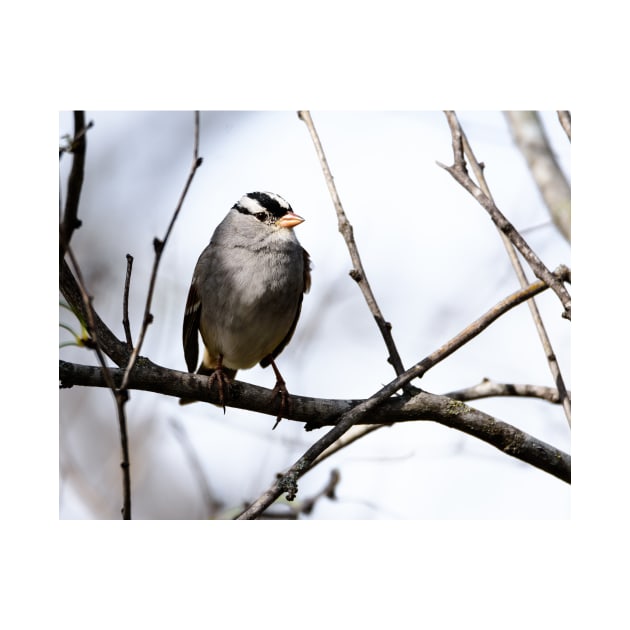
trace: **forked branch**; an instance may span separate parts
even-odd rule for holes
[[[563,316],[571,320],[571,297],[563,282],[549,270],[533,251],[522,236],[480,187],[475,184],[468,173],[465,162],[461,127],[454,112],[446,112],[447,119],[451,130],[454,161],[453,166],[447,166],[438,162],[441,167],[451,174],[453,178],[473,196],[489,214],[494,223],[510,240],[529,264],[536,277],[545,282],[558,296],[564,308]]]

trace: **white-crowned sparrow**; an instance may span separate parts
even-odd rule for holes
[[[276,376],[274,396],[281,395],[279,419],[284,411],[288,395],[284,381],[274,361],[293,336],[300,313],[303,295],[310,287],[310,257],[298,241],[292,228],[304,221],[281,196],[269,192],[253,192],[245,195],[234,205],[216,229],[209,244],[201,254],[195,268],[187,300],[183,325],[183,346],[188,371],[195,371],[198,359],[198,330],[206,347],[197,373],[211,376],[209,386],[217,380],[221,405],[224,401],[224,390],[239,369],[252,368],[258,361],[263,368],[271,364]]]

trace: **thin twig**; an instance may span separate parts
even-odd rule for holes
[[[571,116],[570,111],[558,111],[557,113],[560,123],[568,137],[569,141],[571,141]]]
[[[92,126],[91,122],[86,128],[85,121],[85,113],[81,111],[74,111],[74,138],[69,144],[73,157],[72,166],[68,179],[66,203],[63,217],[60,224],[60,265],[74,231],[81,226],[81,222],[78,218],[79,201],[83,183],[86,147],[86,131]]]
[[[461,401],[467,401],[493,397],[521,397],[536,398],[547,401],[554,404],[561,404],[562,400],[557,388],[526,384],[500,383],[485,378],[482,382],[474,386],[454,391],[444,394],[445,396]]]
[[[65,153],[70,153],[74,152],[76,145],[77,141],[83,140],[83,137],[94,125],[93,121],[89,121],[77,134],[71,138],[67,135],[62,137],[67,138],[67,145],[59,147],[59,159]]]
[[[129,466],[126,427],[123,406],[128,398],[128,384],[129,376],[139,355],[148,327],[153,319],[150,311],[154,289],[156,284],[158,267],[164,248],[183,203],[195,173],[202,161],[198,156],[199,136],[199,112],[195,112],[194,129],[193,163],[183,191],[167,230],[166,234],[163,240],[154,239],[155,259],[152,271],[145,307],[143,321],[138,341],[129,358],[120,387],[115,390],[116,398],[119,403],[121,422],[121,444],[123,452],[127,454],[127,459],[123,458],[122,464],[125,483],[125,506],[123,510],[123,517],[131,519]],[[131,266],[128,258],[128,277]],[[129,330],[128,344],[131,335]]]
[[[388,361],[393,367],[397,375],[403,374],[404,368],[391,333],[391,324],[386,321],[378,305],[367,278],[353,234],[353,229],[346,215],[341,202],[319,138],[309,111],[299,111],[298,116],[306,125],[313,141],[338,218],[338,228],[344,239],[348,248],[353,266],[350,274],[359,286],[382,335],[389,353]]]
[[[95,351],[100,365],[103,369],[103,373],[107,387],[111,389],[115,389],[115,385],[107,369],[107,364],[100,345],[95,324],[95,316],[92,303],[93,298],[87,291],[79,265],[74,255],[72,248],[68,246],[66,252],[69,259],[74,268],[86,318],[85,322],[89,340],[87,345]]]
[[[492,201],[473,181],[467,172],[463,155],[463,145],[461,141],[461,128],[454,112],[445,112],[453,139],[454,163],[451,167],[438,162],[439,166],[443,168],[475,198],[489,214],[495,224],[512,242],[528,263],[537,277],[544,282],[556,293],[564,308],[563,317],[571,320],[571,297],[562,281],[550,271],[533,251],[515,228],[500,211]]]
[[[152,270],[141,329],[138,340],[132,352],[128,362],[123,380],[121,385],[121,389],[125,389],[128,383],[130,373],[134,366],[142,346],[148,327],[153,322],[153,317],[150,311],[157,277],[157,273],[162,254],[175,222],[182,207],[188,191],[197,170],[202,165],[202,158],[198,156],[199,148],[199,112],[196,110],[194,122],[194,135],[193,158],[192,164],[184,187],[164,237],[161,241],[156,237],[153,242],[155,253],[155,258]]]
[[[279,497],[282,493],[286,491],[286,498],[290,501],[294,499],[297,493],[297,482],[300,477],[311,468],[314,461],[323,451],[334,443],[343,435],[358,421],[384,400],[388,398],[403,385],[403,381],[407,382],[402,376],[398,378],[373,396],[341,416],[337,424],[321,438],[314,443],[292,466],[273,483],[271,487],[238,516],[238,520],[244,520],[255,519]]]
[[[99,346],[103,352],[119,366],[126,366],[129,359],[130,351],[128,346],[117,338],[111,330],[100,318],[96,312],[92,310],[91,315],[94,322],[94,330],[99,342]],[[67,302],[70,309],[87,330],[88,313],[84,304],[79,284],[67,262],[63,259],[59,278],[60,290]]]
[[[330,472],[329,479],[323,488],[318,492],[312,496],[295,503],[283,502],[279,501],[272,506],[277,509],[273,511],[269,509],[259,516],[259,520],[298,520],[301,514],[311,514],[315,506],[321,498],[325,497],[335,501],[336,497],[336,488],[340,481],[340,472],[333,468]],[[242,509],[247,507],[246,502]]]
[[[538,281],[508,296],[483,315],[468,326],[448,342],[411,368],[418,373],[412,378],[420,377],[428,370],[449,356],[479,334],[498,318],[512,308],[549,288],[544,282]]]
[[[335,492],[341,478],[338,469],[331,469],[329,479],[324,488],[314,495],[305,499],[295,508],[291,507],[296,514],[297,517],[300,513],[309,515],[313,510],[316,504],[321,498],[325,497],[331,500],[335,500],[336,496]]]
[[[61,322],[59,323],[59,327],[66,330],[71,333],[74,338],[75,336],[75,340],[78,337],[74,330],[68,325]]]
[[[390,323],[386,321],[379,307],[366,275],[354,237],[353,228],[344,210],[318,134],[309,111],[298,111],[298,116],[306,125],[312,140],[336,211],[338,222],[338,228],[343,237],[349,252],[353,266],[350,276],[358,285],[375,320],[387,347],[389,354],[388,361],[394,369],[397,376],[404,372],[404,367],[391,332],[392,327]],[[341,440],[330,448],[330,454],[334,453],[361,436],[357,435],[352,441]],[[404,391],[410,395],[414,393],[413,387],[406,385]],[[371,433],[380,427],[371,427],[364,433]],[[318,458],[311,467],[317,465],[322,458]]]
[[[126,341],[131,350],[133,347],[133,343],[130,326],[128,306],[129,300],[129,293],[131,276],[133,261],[133,257],[129,254],[126,255],[127,263],[127,267],[123,297],[123,325]]]
[[[129,451],[124,406],[128,395],[116,387],[107,367],[100,343],[96,325],[96,319],[92,304],[92,298],[87,292],[79,266],[70,247],[70,241],[73,231],[82,225],[77,216],[84,175],[86,146],[86,130],[92,126],[91,122],[86,128],[84,112],[77,110],[74,114],[75,136],[70,144],[73,155],[73,160],[68,185],[64,215],[60,225],[60,275],[67,266],[64,257],[68,255],[74,268],[82,301],[89,338],[97,355],[104,378],[115,399],[121,445],[121,467],[123,471],[123,502],[122,515],[125,520],[131,519],[131,493]]]
[[[568,422],[571,427],[571,404],[560,368],[535,300],[531,299],[527,303],[542,345],[544,353],[562,402],[564,412]],[[494,201],[485,177],[483,167],[476,158],[465,134],[460,127],[459,132],[465,154],[481,189],[494,204]],[[506,234],[498,230],[505,248],[517,277],[522,288],[526,287],[529,283],[522,265],[518,257],[514,246]]]
[[[116,387],[115,382],[107,365],[101,347],[95,322],[95,315],[92,304],[92,298],[87,292],[79,266],[75,258],[71,247],[66,246],[66,254],[72,263],[83,302],[84,312],[86,316],[86,326],[91,344],[97,355],[99,361],[101,373],[107,386],[111,391],[114,397],[116,405],[120,440],[121,444],[121,466],[123,473],[123,506],[121,512],[124,520],[131,520],[131,490],[129,450],[126,417],[124,407],[127,397],[126,390],[122,390]]]

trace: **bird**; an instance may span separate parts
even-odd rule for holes
[[[252,192],[244,195],[233,206],[215,230],[208,245],[202,252],[195,267],[185,307],[182,336],[187,371],[210,376],[209,387],[217,383],[220,404],[225,411],[225,393],[238,370],[251,368],[258,363],[263,367],[272,366],[276,379],[272,400],[280,396],[280,408],[274,429],[285,413],[288,402],[286,384],[274,361],[292,339],[299,318],[304,294],[309,291],[311,283],[311,263],[309,255],[299,242],[293,229],[304,221],[281,195],[270,192]],[[198,367],[198,332],[202,339],[205,351]],[[190,399],[181,399],[180,404],[194,402]]]

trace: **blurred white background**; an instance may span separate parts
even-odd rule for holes
[[[519,286],[500,238],[485,211],[435,162],[452,163],[451,138],[442,112],[313,112],[313,117],[374,292],[407,368],[430,353]],[[355,282],[349,277],[350,260],[308,130],[294,112],[232,112],[201,113],[200,155],[204,157],[162,258],[152,310],[154,318],[141,353],[160,365],[185,370],[180,326],[193,267],[219,221],[243,193],[265,189],[284,196],[306,221],[295,232],[313,260],[313,280],[295,336],[277,361],[291,393],[324,398],[364,398],[395,377],[379,332]],[[558,479],[509,457],[481,441],[431,422],[414,422],[383,429],[348,447],[302,478],[298,501],[323,489],[334,467],[341,473],[335,501],[320,499],[309,519],[556,519],[570,516],[570,487]],[[85,180],[79,214],[83,224],[71,242],[100,316],[122,338],[122,297],[127,253],[135,257],[129,302],[132,333],[137,340],[153,261],[152,238],[163,237],[184,184],[192,158],[193,116],[191,112],[90,112]],[[267,488],[323,431],[305,433],[301,424],[285,420],[272,432],[274,418],[200,403],[181,408],[175,399],[133,390],[127,408],[131,455],[133,517],[141,519],[196,519],[208,517],[207,492],[224,508],[213,516],[225,517]],[[122,500],[118,431],[114,402],[109,391],[77,388],[60,391],[60,519],[119,519]],[[521,154],[513,144],[506,121],[500,112],[457,112],[475,154],[486,166],[485,174],[496,203],[550,268],[570,263],[570,247],[551,222]],[[520,306],[414,384],[437,394],[474,385],[486,377],[502,382],[554,385],[526,305]],[[569,453],[570,432],[561,407],[540,401],[514,398],[474,401],[473,405]],[[566,381],[570,389],[570,327],[553,292],[536,298]],[[570,145],[553,111],[541,114],[560,165],[570,176]],[[238,379],[273,388],[273,372],[258,367],[238,374]],[[96,365],[92,352],[63,347],[61,359]],[[182,429],[201,464],[207,489],[201,484],[181,439]],[[73,134],[71,113],[59,113],[59,134]],[[62,199],[71,159],[64,155],[61,171]],[[60,309],[60,321],[77,327],[70,313]],[[71,337],[60,329],[60,343]]]

